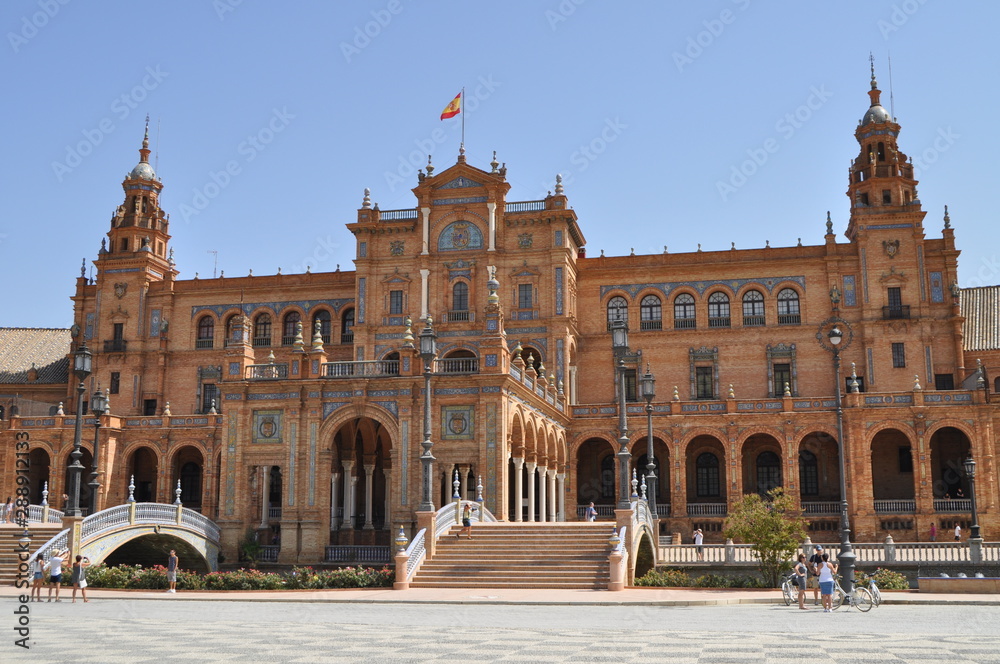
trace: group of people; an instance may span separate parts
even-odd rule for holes
[[[937,535],[938,531],[936,523],[932,522],[930,526],[929,534],[929,538],[931,542],[935,542]],[[953,533],[955,541],[961,541],[961,537],[962,529],[960,524],[956,522]]]
[[[805,597],[807,586],[812,587],[814,595],[814,603],[819,606],[821,594],[824,613],[832,612],[832,602],[838,565],[829,561],[829,554],[824,551],[822,545],[816,545],[814,552],[807,561],[805,554],[799,554],[797,561],[793,568],[795,579],[798,589],[798,603],[800,609],[806,610]]]
[[[43,560],[39,555],[32,559],[29,565],[29,571],[32,579],[31,592],[29,601],[42,602],[42,590],[45,580],[45,573],[49,575],[48,603],[53,601],[53,588],[55,592],[54,601],[60,602],[60,591],[63,580],[63,567],[69,560],[70,550],[55,548],[50,552],[48,559]],[[84,602],[89,602],[86,595],[87,582],[85,569],[91,565],[89,558],[77,554],[71,568],[71,576],[69,582],[73,585],[72,602],[75,603],[77,590],[79,590]]]

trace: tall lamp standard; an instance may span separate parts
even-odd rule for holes
[[[628,448],[629,440],[627,426],[626,401],[625,358],[629,351],[628,342],[628,330],[626,320],[616,319],[610,322],[614,355],[617,361],[619,432],[618,440],[620,447],[617,456],[619,471],[619,494],[618,509],[629,509],[631,505],[629,487],[629,469],[631,455]]]
[[[844,591],[851,592],[853,586],[856,556],[851,547],[846,482],[846,453],[847,447],[844,435],[840,352],[849,346],[854,334],[846,321],[835,317],[824,322],[817,333],[817,338],[821,346],[833,354],[835,381],[836,426],[837,430],[841,503],[840,552],[837,557],[844,581]],[[828,325],[832,326],[823,334]],[[846,338],[841,326],[846,330]]]
[[[98,490],[100,485],[98,479],[99,451],[99,431],[101,424],[101,418],[107,411],[108,400],[100,388],[92,395],[91,402],[91,407],[92,411],[95,416],[95,432],[92,463],[91,478],[88,484],[91,490],[89,510],[90,514],[96,513],[98,502]]]
[[[969,480],[970,487],[971,509],[972,522],[970,535],[970,539],[980,539],[980,527],[978,523],[977,507],[976,502],[975,480],[976,464],[975,460],[970,455],[963,463],[966,474]]]
[[[68,489],[69,501],[65,516],[70,517],[78,517],[82,516],[80,505],[81,475],[84,469],[80,461],[81,453],[81,430],[84,411],[83,406],[83,395],[86,389],[83,381],[92,373],[92,354],[83,341],[73,355],[73,372],[80,381],[77,390],[77,397],[73,449],[70,455],[72,462],[68,468],[70,472]]]
[[[648,504],[654,518],[658,518],[656,495],[657,477],[655,471],[655,465],[653,435],[652,418],[653,408],[651,404],[655,396],[655,379],[650,370],[649,364],[647,362],[647,370],[640,380],[640,384],[642,396],[646,403],[645,409],[647,417],[647,476],[646,480]]]
[[[432,464],[435,459],[431,451],[433,444],[431,440],[431,378],[433,374],[432,364],[436,354],[436,334],[433,329],[433,321],[431,316],[427,316],[425,326],[419,336],[420,349],[419,354],[424,364],[424,390],[425,394],[424,405],[424,440],[421,444],[423,452],[420,458],[422,466],[422,489],[423,497],[419,511],[434,512],[434,505],[431,493]]]

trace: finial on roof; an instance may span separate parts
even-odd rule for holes
[[[770,248],[769,240],[766,240],[766,243],[765,248]]]
[[[950,229],[951,227],[950,218],[947,204],[944,207],[944,229]]]
[[[432,164],[432,159],[431,155],[428,155],[428,161],[426,169],[427,177],[431,177],[434,171],[434,167]]]
[[[86,258],[82,258],[80,278],[86,278]]]
[[[829,210],[827,214],[826,224],[827,234],[833,234],[833,226]]]
[[[466,161],[465,152],[464,141],[460,143],[459,155],[458,160],[460,163],[464,163]]]
[[[277,275],[281,275],[282,274],[281,269],[283,269],[279,266],[277,269]]]
[[[365,209],[371,209],[370,189],[366,187],[364,190],[364,194],[362,208]]]
[[[802,242],[800,237],[799,237],[797,242],[797,246],[801,247],[802,246]]]
[[[877,89],[877,81],[875,76],[874,65],[874,58],[872,53],[870,51],[870,59],[871,81],[871,89],[873,90]]]
[[[101,249],[99,250],[99,254],[103,254],[107,253],[106,244],[106,238],[102,238],[101,243]]]
[[[149,122],[150,118],[148,112],[146,115],[145,125],[144,138],[142,144],[142,148],[148,148],[149,144],[149,134],[148,136]]]
[[[494,149],[492,161],[490,162],[491,168],[491,173],[498,173],[498,169],[499,163],[497,160],[497,154]]]
[[[556,177],[555,192],[556,195],[563,195],[564,189],[562,182],[562,175],[557,173]]]
[[[174,248],[172,246],[169,251],[168,259],[168,263],[171,267],[175,266],[174,252]]]

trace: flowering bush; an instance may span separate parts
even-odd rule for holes
[[[870,580],[873,579],[880,590],[908,590],[910,586],[909,582],[904,574],[891,570],[883,568],[878,568],[871,574],[858,570],[856,574],[857,581],[859,585],[867,586]]]
[[[309,567],[297,567],[290,573],[268,573],[253,569],[244,569],[222,572],[214,572],[203,576],[191,571],[177,570],[177,589],[184,590],[264,590],[391,587],[395,577],[394,571],[389,568],[377,569],[352,567],[328,570],[314,570]],[[87,569],[87,579],[89,587],[102,588],[161,590],[169,587],[166,577],[166,569],[159,565],[148,568],[124,565],[113,567],[97,565]]]
[[[692,585],[692,581],[689,575],[685,571],[675,568],[663,568],[659,570],[651,569],[642,577],[635,579],[634,586],[659,587],[688,587]]]

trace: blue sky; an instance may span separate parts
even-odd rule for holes
[[[137,161],[146,112],[152,116],[151,133],[181,279],[212,275],[214,258],[227,275],[351,269],[355,242],[343,225],[354,220],[366,186],[382,209],[411,207],[416,168],[430,151],[438,171],[455,162],[460,138],[459,120],[439,121],[441,109],[466,86],[466,151],[471,164],[488,169],[493,149],[507,166],[511,200],[541,199],[561,172],[592,255],[670,252],[740,248],[821,244],[829,209],[841,242],[848,221],[847,167],[859,150],[852,133],[868,105],[868,53],[873,51],[884,104],[889,105],[887,57],[892,55],[894,112],[902,126],[900,147],[917,161],[927,236],[940,237],[943,206],[948,203],[960,250],[961,285],[1000,284],[1000,263],[991,180],[1000,146],[996,112],[1000,3],[913,0],[825,3],[767,3],[756,0],[689,2],[609,2],[605,0],[510,0],[500,3],[394,0],[344,2],[235,0],[166,3],[66,0],[7,0],[0,7],[1,46],[8,97],[3,107],[4,157],[0,162],[0,256],[6,288],[0,290],[0,326],[69,327],[75,280],[86,257],[88,276],[114,208],[124,200],[120,182]]]

